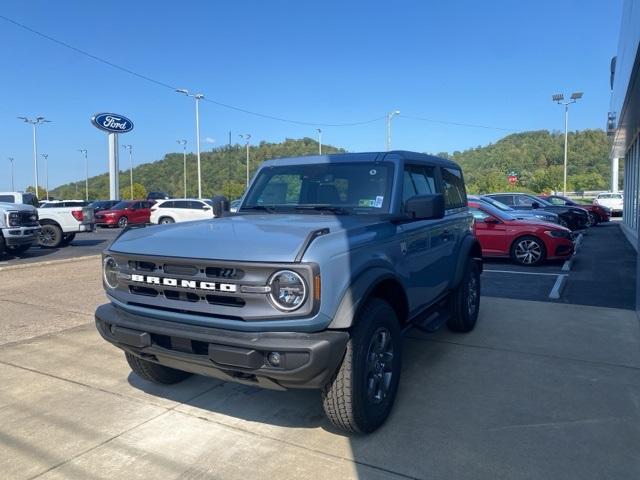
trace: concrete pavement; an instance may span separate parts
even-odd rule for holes
[[[353,479],[460,478],[478,479],[603,478],[640,478],[640,328],[634,311],[483,297],[479,325],[471,334],[407,332],[400,394],[392,416],[383,428],[367,437],[348,437],[332,430],[324,418],[317,391],[271,392],[195,376],[170,388],[149,384],[131,374],[121,352],[100,339],[92,324],[93,308],[104,299],[100,283],[98,259],[0,273],[0,379],[0,469],[4,478],[208,478],[219,479],[274,478]]]

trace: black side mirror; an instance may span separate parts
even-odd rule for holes
[[[229,200],[224,196],[220,195],[212,198],[212,208],[214,217],[221,217],[226,215],[229,211]]]
[[[487,217],[482,221],[487,224],[497,224],[501,222],[497,219],[493,217]]]
[[[540,204],[539,203],[534,201],[532,204],[532,208],[535,209],[536,209],[540,208]]]
[[[410,218],[415,220],[438,219],[443,218],[445,213],[444,204],[444,198],[442,194],[428,194],[426,195],[420,195],[409,198],[405,203],[404,211]]]

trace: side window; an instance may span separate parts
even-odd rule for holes
[[[457,208],[466,206],[467,202],[466,196],[466,192],[461,170],[447,167],[448,168],[442,168],[442,176],[444,193],[445,209]]]
[[[13,203],[15,203],[15,199],[13,195],[0,195],[0,202]]]
[[[418,195],[432,194],[436,193],[434,167],[415,165],[409,165],[405,167],[403,185],[403,201],[405,201],[413,196]]]
[[[183,201],[175,201],[174,203],[174,207],[172,208],[186,209],[190,208],[190,201],[186,201],[182,200]]]
[[[533,203],[532,199],[526,196],[522,195],[518,195],[514,196],[514,203],[516,206],[531,207],[532,207]]]
[[[482,221],[486,218],[490,216],[479,209],[474,207],[470,207],[470,210],[475,220],[480,221]]]
[[[490,198],[492,198],[497,201],[505,205],[512,206],[516,205],[515,204],[513,195],[501,195],[497,196],[490,196]]]
[[[191,209],[200,210],[203,208],[204,204],[203,202],[195,201],[190,201],[189,204],[189,208]]]
[[[176,201],[166,201],[159,205],[159,208],[174,208],[175,202]]]

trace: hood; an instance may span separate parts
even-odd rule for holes
[[[333,233],[375,222],[378,218],[371,216],[353,216],[277,214],[253,214],[217,218],[198,221],[131,229],[116,239],[108,249],[112,251],[122,253],[158,256],[240,261],[285,262],[293,262],[310,232],[327,227]]]
[[[555,223],[548,222],[540,219],[519,219],[511,222],[512,224],[517,225],[532,225],[540,227],[546,227],[552,230],[565,230],[569,232],[571,231],[566,228]]]
[[[14,203],[0,202],[0,210],[34,211],[36,210],[33,206],[25,204],[18,204]]]

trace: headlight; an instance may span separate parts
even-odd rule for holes
[[[7,214],[8,224],[8,226],[19,226],[20,224],[20,217],[18,212],[11,212]]]
[[[544,233],[552,237],[557,238],[565,238],[570,239],[572,235],[571,232],[562,230],[548,230],[544,232]]]
[[[116,289],[118,285],[118,267],[117,263],[113,257],[109,256],[105,256],[103,260],[103,279],[106,285],[111,289]]]
[[[292,311],[297,309],[304,304],[307,296],[307,288],[305,282],[299,274],[290,270],[282,270],[273,274],[269,281],[269,286],[271,287],[270,298],[274,305],[279,309],[285,311]]]

